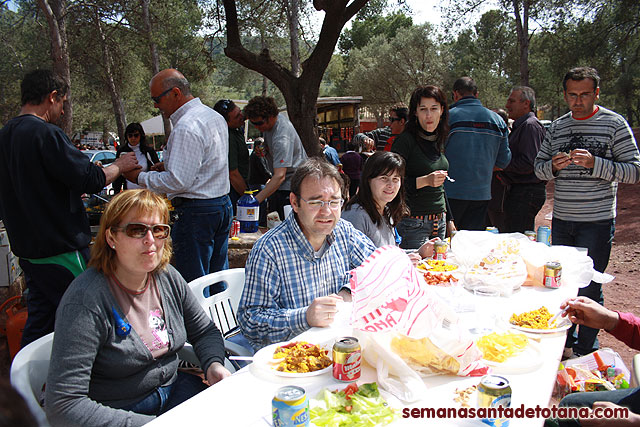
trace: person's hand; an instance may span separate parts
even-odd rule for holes
[[[325,327],[331,325],[333,322],[338,309],[337,308],[337,303],[344,300],[340,295],[332,294],[328,296],[316,298],[309,306],[306,313],[306,319],[308,324],[313,327]]]
[[[161,172],[165,171],[164,162],[159,162],[154,164],[150,167],[150,171],[154,171]]]
[[[436,238],[431,239],[423,244],[418,250],[418,254],[421,259],[424,258],[429,258],[433,256],[434,247],[435,243],[441,240],[439,237],[434,237]]]
[[[137,184],[138,182],[138,177],[141,172],[140,168],[121,174],[129,181]]]
[[[417,265],[422,259],[418,252],[412,252],[407,254],[412,263],[415,268]],[[426,242],[425,245],[427,244]]]
[[[561,316],[568,317],[574,324],[583,325],[597,329],[603,329],[610,331],[616,327],[619,319],[618,313],[610,310],[590,299],[585,297],[579,297],[567,300],[560,305],[560,310],[568,306],[568,311]]]
[[[634,413],[629,410],[629,418],[617,418],[613,424],[620,426],[640,426],[640,415]],[[601,426],[611,426],[613,420],[610,418],[587,418],[585,419],[581,418],[580,422],[582,426],[588,426],[592,427]],[[594,403],[592,407],[593,409],[600,408],[609,408],[613,409],[622,407],[611,402],[599,401]]]
[[[338,292],[338,296],[341,297],[344,302],[350,302],[352,301],[352,297],[351,292],[350,292],[343,288]]]
[[[118,168],[121,174],[135,170],[141,169],[141,166],[139,165],[134,152],[130,152],[121,155],[120,157],[116,159],[114,163]]]
[[[595,161],[593,156],[588,150],[582,149],[575,149],[570,152],[571,158],[572,163],[589,169],[593,169]]]
[[[554,173],[560,170],[565,168],[571,164],[572,160],[571,155],[564,152],[560,152],[552,157],[552,169]]]
[[[206,379],[208,384],[212,385],[222,380],[227,377],[231,376],[230,371],[226,369],[223,365],[218,362],[213,362],[208,368],[206,374]]]
[[[452,233],[458,231],[455,225],[454,221],[450,221],[447,221],[446,232],[446,237],[451,237]]]
[[[425,176],[426,180],[426,185],[429,186],[434,187],[438,187],[442,185],[448,174],[448,172],[443,170],[439,170],[431,173]]]

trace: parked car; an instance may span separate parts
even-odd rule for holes
[[[89,159],[92,163],[100,162],[101,166],[106,166],[111,163],[113,163],[116,159],[116,152],[109,150],[84,150],[82,151]]]

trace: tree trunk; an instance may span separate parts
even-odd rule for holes
[[[292,74],[296,77],[300,77],[300,64],[299,41],[299,0],[288,0],[287,6],[287,14],[289,26],[291,57],[291,68]]]
[[[235,0],[223,0],[226,18],[227,44],[224,50],[226,56],[243,66],[256,71],[271,80],[282,93],[286,101],[289,117],[300,137],[308,155],[314,155],[321,151],[317,140],[316,121],[316,106],[321,80],[331,58],[341,32],[345,25],[369,0],[336,0],[332,1],[314,0],[313,4],[316,10],[325,12],[322,28],[315,47],[309,56],[301,65],[302,73],[298,76],[272,59],[268,49],[264,49],[257,55],[243,46],[240,36],[236,4]]]
[[[113,109],[116,121],[117,129],[120,141],[125,141],[126,116],[125,114],[123,102],[113,76],[112,57],[109,47],[108,41],[105,36],[100,18],[96,9],[94,17],[96,29],[101,43],[105,77],[110,95]]]
[[[529,14],[529,0],[513,0],[513,10],[515,19],[517,36],[520,52],[520,59],[519,63],[520,73],[520,84],[524,86],[529,86],[529,66],[528,62],[529,44],[528,24]],[[520,14],[520,6],[522,3],[522,17]]]
[[[160,71],[159,66],[159,56],[157,50],[157,44],[154,42],[149,8],[150,0],[141,0],[143,20],[147,39],[149,46],[152,70],[153,75],[155,75]],[[165,134],[165,141],[167,140],[171,131],[171,125],[169,120],[162,114],[163,125]]]
[[[53,62],[53,72],[58,75],[66,82],[69,87],[67,99],[64,104],[64,114],[62,118],[61,129],[68,135],[72,135],[73,113],[73,107],[71,99],[71,87],[69,57],[65,20],[66,10],[66,0],[38,0],[38,5],[43,12],[46,18],[48,23],[51,42],[51,55]]]

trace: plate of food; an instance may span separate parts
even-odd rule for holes
[[[458,285],[458,279],[449,273],[441,272],[443,273],[428,271],[422,273],[422,277],[423,277],[427,285],[436,286],[446,286],[444,287],[454,286]]]
[[[424,259],[417,264],[417,268],[423,272],[429,271],[434,272],[446,272],[453,271],[458,269],[457,265],[444,260]]]
[[[483,362],[493,368],[494,373],[511,374],[517,374],[529,372],[535,370],[542,364],[543,360],[540,347],[529,339],[526,335],[519,333],[506,332],[502,333],[492,332],[476,340],[476,344],[483,354]]]
[[[332,363],[330,346],[322,344],[320,345],[309,343],[305,341],[293,341],[273,344],[263,348],[256,353],[253,358],[253,363],[271,372],[277,376],[299,378],[319,375],[332,371]]]
[[[357,385],[354,381],[342,389],[324,389],[314,398],[310,399],[310,420],[313,425],[320,427],[341,425],[382,426],[390,424],[400,416],[399,411],[389,404],[387,400],[378,389],[377,382]]]
[[[534,310],[521,313],[515,313],[511,315],[508,322],[513,329],[525,332],[539,334],[549,334],[566,331],[573,325],[570,320],[566,318],[557,318],[550,326],[548,322],[553,316],[544,305],[539,308]]]

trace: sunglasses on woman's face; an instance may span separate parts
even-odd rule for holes
[[[130,138],[134,137],[136,138],[140,137],[140,133],[138,132],[134,132],[136,133],[130,133],[126,135]]]
[[[149,225],[141,223],[129,223],[121,227],[112,227],[118,230],[124,231],[127,236],[133,238],[139,239],[145,237],[149,230],[151,231],[154,238],[159,239],[165,239],[169,236],[171,228],[169,225],[163,224],[159,224]]]

